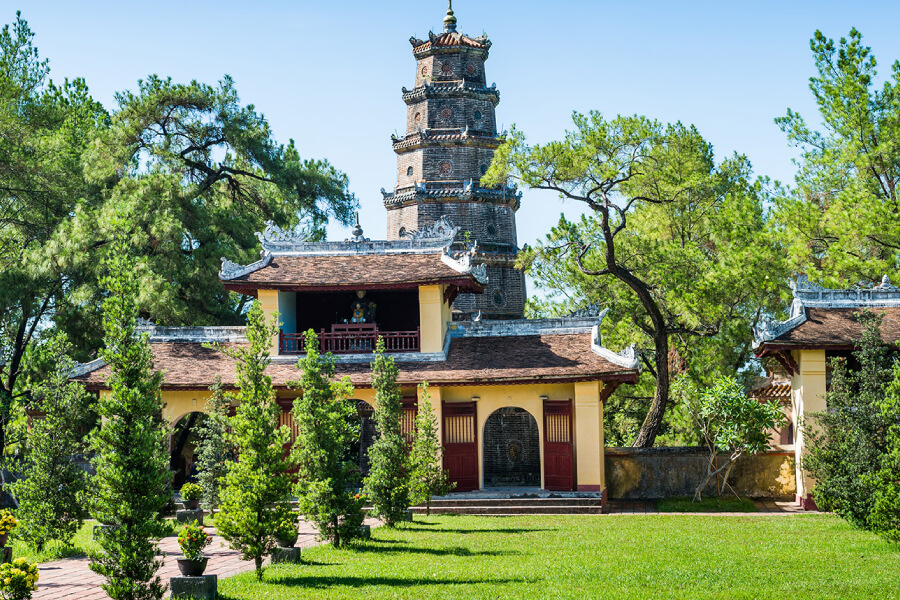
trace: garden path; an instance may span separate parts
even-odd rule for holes
[[[89,569],[87,558],[71,558],[39,564],[39,572],[38,591],[33,594],[33,600],[103,600],[109,598],[100,586],[103,578]],[[220,536],[213,534],[213,542],[204,552],[211,557],[208,563],[206,574],[216,574],[220,580],[242,572],[252,570],[254,566],[252,562],[241,560],[238,552],[228,548],[226,543]],[[160,548],[164,555],[164,564],[158,572],[164,583],[168,583],[169,578],[179,574],[175,558],[181,554],[175,534],[160,541]],[[309,547],[317,544],[316,533],[311,525],[301,521],[299,528],[298,547]],[[373,519],[367,519],[367,524],[376,525],[377,521]]]

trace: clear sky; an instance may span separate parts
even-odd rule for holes
[[[900,57],[900,2],[797,0],[741,2],[588,1],[566,0],[545,1],[455,0],[454,7],[462,33],[489,35],[493,43],[486,73],[502,92],[497,121],[505,128],[514,123],[536,143],[560,137],[569,124],[571,111],[596,109],[609,116],[638,113],[664,121],[692,123],[714,144],[718,158],[735,151],[749,155],[757,173],[788,182],[794,177],[793,152],[772,120],[790,107],[813,119],[816,111],[807,81],[814,71],[808,41],[817,28],[835,39],[858,27],[880,61],[880,74],[888,74],[891,62]],[[390,147],[390,134],[404,130],[406,113],[399,89],[413,86],[415,66],[408,38],[440,30],[447,4],[441,0],[416,1],[208,0],[0,0],[0,22],[11,23],[18,8],[31,25],[41,54],[50,59],[53,78],[84,76],[96,98],[113,108],[115,91],[135,88],[137,79],[153,73],[185,82],[194,79],[214,84],[224,74],[232,75],[243,102],[255,105],[269,120],[279,141],[294,139],[304,157],[326,158],[350,176],[351,188],[361,202],[361,220],[368,237],[384,239],[386,220],[379,189],[395,186],[396,158]],[[548,231],[560,212],[577,215],[582,207],[526,190],[518,217],[519,243],[530,243]],[[348,231],[333,226],[330,238],[345,239]]]

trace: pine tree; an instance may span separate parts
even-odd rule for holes
[[[413,503],[426,505],[426,514],[430,514],[430,504],[432,496],[442,496],[448,494],[455,486],[455,482],[450,482],[447,471],[442,467],[443,448],[440,444],[437,419],[433,411],[427,383],[422,384],[420,397],[419,409],[416,419],[416,431],[410,460],[411,472],[410,481]]]
[[[334,381],[335,362],[331,353],[323,356],[318,353],[318,338],[310,329],[306,334],[306,356],[297,361],[302,373],[301,380],[290,385],[302,389],[302,395],[294,402],[293,417],[299,433],[292,450],[298,467],[298,479],[294,490],[299,499],[299,507],[306,520],[316,527],[321,537],[338,547],[357,536],[364,518],[361,498],[351,490],[357,481],[358,468],[348,457],[347,449],[359,435],[358,429],[353,427],[351,417],[354,407],[348,400],[353,390],[348,380]]]
[[[268,325],[258,301],[254,303],[248,314],[247,335],[250,347],[218,347],[221,351],[236,361],[237,391],[233,396],[238,402],[235,416],[230,419],[231,433],[227,438],[237,453],[237,460],[227,469],[220,492],[221,504],[216,523],[220,535],[228,541],[231,548],[240,551],[242,560],[254,560],[258,580],[263,579],[263,559],[272,553],[277,544],[274,534],[279,521],[279,513],[272,507],[287,500],[290,486],[288,474],[290,467],[289,460],[285,457],[284,446],[289,437],[288,428],[279,425],[279,409],[270,377],[264,373],[270,362],[269,351],[271,340],[277,332],[277,314]]]
[[[198,482],[203,491],[202,508],[211,512],[220,505],[220,485],[227,471],[228,462],[231,458],[231,446],[228,442],[228,411],[230,404],[221,384],[221,378],[217,377],[210,389],[212,394],[206,403],[207,413],[199,428],[199,442],[197,447],[198,461]]]
[[[402,430],[402,408],[401,395],[397,380],[399,370],[391,357],[385,356],[383,339],[379,338],[376,345],[375,358],[372,364],[373,386],[375,394],[374,419],[378,435],[369,450],[370,470],[365,480],[365,490],[373,505],[375,515],[384,520],[386,527],[393,527],[402,520],[410,504],[409,459],[409,448]]]
[[[126,245],[119,240],[112,247],[106,262],[109,273],[103,284],[110,292],[103,304],[103,315],[105,348],[100,354],[110,367],[109,393],[101,395],[98,406],[102,424],[92,437],[92,449],[97,453],[93,462],[96,473],[92,484],[94,518],[109,526],[98,539],[102,550],[91,556],[90,568],[107,579],[102,588],[115,600],[154,600],[162,597],[166,589],[156,573],[163,562],[157,558],[157,541],[165,532],[162,513],[171,496],[167,449],[168,428],[162,417],[160,390],[163,376],[153,370],[152,355],[146,334],[138,335],[135,299],[138,293],[137,281],[133,278],[137,265]]]
[[[88,480],[87,473],[75,459],[86,450],[85,430],[91,422],[90,396],[80,383],[68,379],[75,362],[69,357],[71,347],[64,335],[56,335],[36,350],[41,356],[35,361],[45,363],[49,368],[44,380],[29,386],[36,406],[45,414],[41,417],[35,418],[28,434],[28,446],[22,478],[13,484],[12,492],[18,503],[17,517],[20,521],[17,534],[39,553],[48,541],[57,540],[68,547],[87,515],[84,494]]]

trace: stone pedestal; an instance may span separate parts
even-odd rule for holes
[[[371,538],[371,527],[368,525],[361,525],[359,532],[359,538],[367,540]]]
[[[199,525],[203,525],[203,521],[204,511],[201,509],[194,509],[188,510],[176,510],[176,521],[180,524],[189,524],[196,520]]]
[[[273,564],[278,563],[299,563],[301,559],[301,548],[292,547],[290,548],[278,548],[272,553],[271,561]]]
[[[404,516],[403,520],[408,522],[412,522],[413,520],[413,513],[412,509],[407,509],[404,514]]]
[[[170,582],[171,598],[176,599],[209,600],[213,600],[217,598],[217,575],[205,575],[196,577],[176,576],[170,577]]]
[[[12,560],[12,546],[5,546],[0,548],[0,563],[10,563]]]

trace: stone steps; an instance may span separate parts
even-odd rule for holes
[[[431,508],[431,514],[488,515],[555,514],[601,514],[603,510],[602,499],[590,497],[552,498],[540,497],[536,498],[479,498],[457,499],[440,499],[432,501]],[[412,508],[414,514],[425,514],[426,510],[424,506],[417,506]]]

